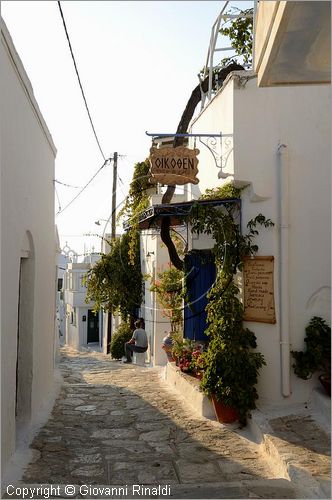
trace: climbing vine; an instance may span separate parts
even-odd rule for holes
[[[149,171],[150,167],[148,159],[143,162],[135,163],[133,177],[130,186],[128,195],[125,200],[124,205],[118,215],[118,220],[126,219],[129,226],[128,236],[129,234],[129,251],[128,255],[130,263],[134,263],[137,242],[137,238],[139,238],[139,214],[147,208],[149,204],[149,197],[146,190],[154,186],[149,181]]]
[[[85,276],[85,283],[87,287],[86,302],[95,301],[94,311],[105,310],[111,310],[115,313],[119,313],[124,321],[135,315],[135,310],[140,307],[142,299],[142,276],[140,268],[139,238],[136,238],[134,252],[134,263],[130,262],[128,258],[129,252],[130,236],[126,233],[112,241],[110,252],[106,255],[102,255],[101,258]]]
[[[208,326],[205,332],[210,338],[208,348],[205,359],[206,367],[201,385],[203,391],[209,396],[213,395],[226,406],[231,406],[237,409],[241,423],[245,423],[248,412],[255,408],[255,402],[258,396],[255,386],[257,382],[259,369],[266,363],[261,353],[252,351],[257,346],[256,338],[253,332],[243,326],[243,306],[237,281],[237,273],[243,269],[244,256],[254,255],[258,250],[258,246],[253,242],[258,233],[257,226],[268,228],[274,225],[272,221],[259,214],[247,223],[247,233],[242,235],[237,218],[238,206],[236,202],[231,201],[220,207],[215,207],[197,204],[191,215],[192,232],[209,234],[216,240],[213,250],[216,266],[216,281],[207,296],[209,300],[206,310]],[[230,198],[237,198],[239,194],[232,185],[227,185],[223,188],[214,189],[204,194],[204,198],[214,198],[222,191],[225,196],[227,190]]]
[[[240,198],[242,189],[240,188],[236,188],[232,183],[228,182],[221,186],[214,188],[210,189],[206,189],[204,193],[201,195],[200,199],[236,199]]]
[[[164,316],[170,319],[172,333],[180,332],[181,330],[183,320],[182,313],[184,293],[183,282],[184,272],[173,267],[172,267],[158,274],[156,280],[152,281],[151,291],[156,292],[157,298],[159,303],[162,307]]]
[[[101,258],[85,276],[85,283],[87,287],[87,302],[95,301],[94,311],[102,310],[111,310],[115,313],[119,313],[124,321],[135,316],[135,311],[141,306],[142,298],[142,277],[140,261],[140,238],[138,226],[138,216],[148,205],[148,197],[145,190],[151,186],[148,180],[149,165],[147,161],[136,163],[130,188],[129,193],[119,214],[117,219],[126,218],[129,223],[129,231],[110,242],[111,249],[107,255],[103,254]]]
[[[218,31],[229,39],[231,46],[235,51],[236,55],[232,57],[226,57],[221,61],[219,66],[223,66],[231,61],[238,63],[238,57],[241,57],[241,63],[248,65],[252,64],[253,33],[253,9],[251,8],[245,10],[237,9],[235,13],[238,17],[230,21],[227,21],[223,27]]]

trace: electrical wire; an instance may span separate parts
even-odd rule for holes
[[[58,214],[61,210],[61,205],[59,197],[58,192],[55,185],[54,184],[55,193],[57,198],[58,204],[58,212],[57,212]]]
[[[127,195],[124,191],[123,187],[121,186],[125,186],[124,185],[122,181],[122,185],[119,185],[119,187],[124,198],[128,197],[127,196]],[[117,178],[120,180],[120,179],[118,176]]]
[[[87,183],[79,192],[63,209],[58,211],[56,215],[57,216],[62,213],[74,202],[89,185],[99,173],[107,164],[110,159],[107,159],[103,164],[92,177]]]
[[[82,187],[80,186],[76,186],[68,184],[62,182],[57,180],[58,179],[54,179],[54,182],[62,185],[68,187],[72,188],[79,189]]]
[[[60,1],[57,1],[63,23],[64,28],[69,47],[74,65],[76,74],[83,98],[89,119],[95,138],[99,149],[104,160],[106,162],[106,158],[102,149],[96,133],[94,125],[91,116],[87,102],[83,89],[76,62],[73,52],[66,24],[62,10]]]

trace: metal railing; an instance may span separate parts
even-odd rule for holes
[[[257,0],[253,2],[253,14],[232,14],[226,12],[227,7],[231,9],[232,7],[232,1],[225,1],[225,2],[218,16],[211,29],[211,34],[203,75],[199,74],[198,75],[201,88],[201,109],[204,108],[206,100],[210,101],[215,93],[215,89],[213,87],[213,73],[217,66],[214,65],[214,57],[217,52],[235,51],[233,47],[217,47],[217,43],[221,36],[220,32],[222,20],[225,25],[228,21],[243,17],[253,17],[253,23],[255,29],[255,19],[258,1]],[[204,92],[201,84],[208,75],[208,88],[207,92]],[[254,36],[253,39],[253,59],[252,66],[254,63]]]

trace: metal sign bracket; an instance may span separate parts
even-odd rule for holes
[[[217,134],[207,134],[199,133],[195,134],[185,133],[181,134],[173,133],[150,133],[146,131],[145,134],[150,137],[154,138],[171,137],[181,137],[185,138],[192,137],[198,138],[199,142],[207,148],[210,152],[214,160],[216,167],[219,169],[218,178],[224,179],[228,177],[233,174],[223,172],[223,168],[226,166],[228,158],[232,150],[232,142],[230,138],[233,137],[233,134],[222,134],[221,132]],[[223,155],[222,146],[223,146],[222,141],[224,138],[224,145],[226,150]]]

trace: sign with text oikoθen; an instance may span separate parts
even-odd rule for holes
[[[199,149],[191,149],[181,146],[175,148],[171,147],[159,148],[161,149],[153,148],[150,149],[150,183],[159,183],[167,185],[183,185],[189,183],[198,184],[199,181],[197,177],[198,171],[198,161],[197,156],[199,153]]]

